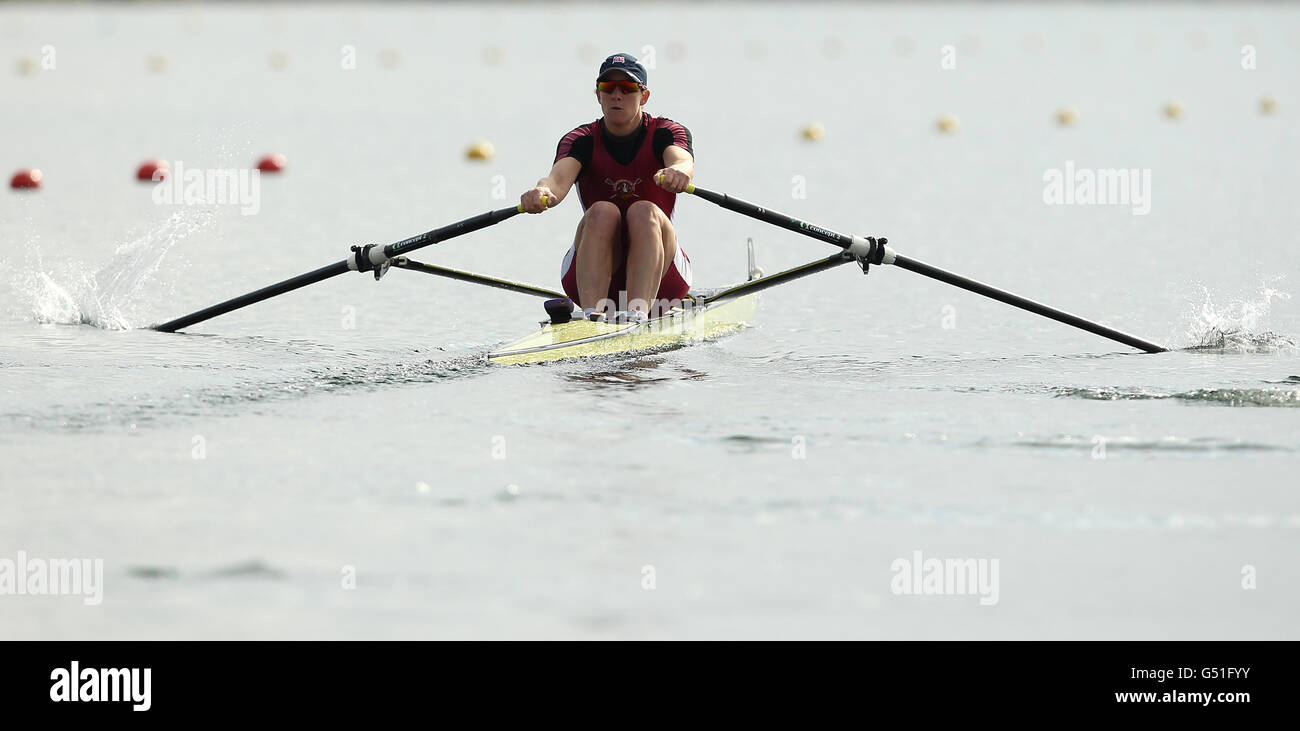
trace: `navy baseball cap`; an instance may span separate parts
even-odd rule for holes
[[[606,58],[602,64],[598,73],[597,82],[609,71],[621,71],[625,73],[635,81],[643,86],[648,86],[646,70],[636,57],[625,53],[617,53]]]

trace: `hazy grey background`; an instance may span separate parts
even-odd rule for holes
[[[107,571],[104,604],[86,608],[77,598],[0,597],[0,636],[7,638],[562,638],[1296,638],[1300,544],[1300,390],[1296,176],[1300,10],[1279,6],[798,5],[513,6],[45,5],[0,5],[0,174],[35,165],[47,175],[41,192],[0,192],[0,557],[103,557]],[[352,243],[386,243],[512,202],[548,170],[560,135],[600,114],[590,88],[601,57],[619,49],[652,59],[650,112],[683,121],[696,136],[697,182],[843,231],[886,236],[900,252],[1167,344],[1216,347],[1149,356],[900,270],[843,268],[764,293],[754,328],[719,343],[639,358],[542,367],[486,366],[484,352],[535,327],[542,313],[535,299],[409,273],[340,277],[168,336],[141,328],[343,258]],[[551,286],[580,212],[576,201],[423,251],[416,258]],[[743,279],[745,239],[753,236],[767,271],[828,255],[829,247],[686,198],[675,219],[702,286]],[[148,156],[204,167],[247,167],[272,150],[288,156],[287,173],[262,179],[261,211],[156,205],[133,171]],[[919,549],[926,557],[999,559],[1000,603],[982,608],[974,596],[894,596],[890,563]],[[1042,174],[1069,161],[1081,168],[1150,168],[1152,212],[1135,217],[1128,206],[1045,206]],[[463,153],[477,139],[494,143],[494,160],[469,162]],[[814,145],[798,131],[816,121],[828,132]],[[1077,107],[1079,124],[1061,128],[1055,113]],[[944,113],[961,119],[955,135],[935,128]],[[343,46],[356,47],[356,69],[342,69]],[[356,569],[357,589],[340,588],[345,566]],[[1243,567],[1257,570],[1257,589],[1242,589]],[[1242,69],[1244,45],[1255,48],[1256,69]],[[956,68],[942,69],[943,45],[954,47]],[[1161,110],[1176,100],[1186,113],[1173,122]]]

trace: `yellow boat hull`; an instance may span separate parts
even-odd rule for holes
[[[487,356],[490,362],[500,364],[525,364],[665,349],[727,334],[745,327],[755,314],[757,294],[749,294],[706,306],[675,309],[663,316],[638,324],[618,324],[577,320],[559,324],[545,323],[538,332],[511,343]]]

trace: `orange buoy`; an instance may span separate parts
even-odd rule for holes
[[[170,173],[170,168],[169,164],[166,160],[156,159],[150,159],[143,162],[138,168],[136,174],[137,180],[144,181],[157,181],[164,180]]]
[[[10,187],[14,189],[33,189],[40,188],[43,178],[43,174],[39,169],[31,168],[25,168],[16,172],[11,179]]]
[[[287,163],[286,157],[282,154],[278,153],[274,153],[261,158],[257,164],[258,171],[274,173],[281,172],[285,167]]]

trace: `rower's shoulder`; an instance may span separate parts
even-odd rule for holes
[[[598,125],[600,120],[596,120],[593,122],[589,122],[578,125],[564,135],[564,138],[575,138],[585,136],[591,136],[596,125]]]
[[[654,142],[656,153],[662,155],[667,146],[674,146],[683,150],[693,156],[694,154],[692,133],[684,124],[667,117],[657,117],[654,136]]]
[[[670,127],[675,126],[685,129],[685,125],[681,122],[675,120],[666,116],[658,116],[654,118],[658,126],[663,127]]]

